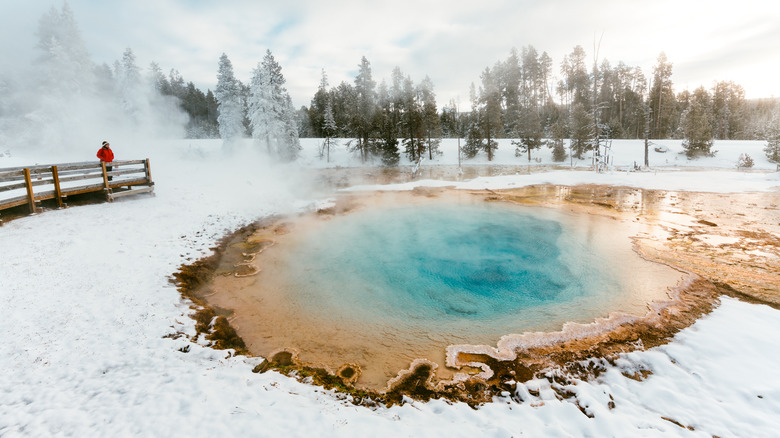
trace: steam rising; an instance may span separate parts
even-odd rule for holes
[[[93,153],[102,140],[120,137],[129,141],[137,141],[154,138],[182,137],[187,118],[172,98],[163,96],[156,90],[150,77],[143,77],[131,49],[126,49],[122,58],[111,67],[107,65],[95,65],[90,58],[72,12],[66,2],[60,10],[53,8],[40,18],[36,35],[38,39],[37,55],[30,65],[4,67],[0,74],[0,150],[37,149],[56,155],[89,154],[84,157],[94,158]]]

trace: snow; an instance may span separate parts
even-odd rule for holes
[[[350,405],[330,392],[272,372],[257,375],[250,371],[261,359],[237,356],[180,338],[166,337],[177,332],[195,333],[189,307],[168,279],[178,266],[204,256],[223,233],[262,216],[329,204],[311,191],[311,168],[358,166],[357,160],[344,151],[344,142],[332,153],[330,165],[316,158],[317,141],[303,140],[304,154],[297,164],[268,166],[264,157],[238,150],[234,159],[219,156],[220,141],[166,141],[138,146],[112,138],[118,159],[151,158],[156,197],[143,195],[114,202],[49,211],[7,222],[0,229],[0,303],[3,315],[0,324],[0,433],[1,437],[56,436],[269,436],[279,434],[291,436],[669,436],[772,437],[780,427],[780,374],[775,371],[780,358],[780,311],[724,297],[720,306],[664,346],[623,355],[617,364],[593,381],[578,381],[568,389],[577,396],[572,400],[557,400],[545,378],[517,386],[521,404],[505,398],[477,409],[441,401],[419,402],[374,410]],[[615,141],[615,170],[602,174],[579,170],[560,170],[429,184],[501,188],[546,182],[615,184],[664,189],[728,192],[777,191],[780,181],[774,165],[763,160],[763,142],[716,142],[717,156],[692,162],[679,155],[679,141],[659,141],[671,150],[663,155],[651,151],[651,172],[625,171],[642,158],[642,141]],[[28,150],[0,157],[0,167],[92,159],[92,150],[41,157]],[[456,142],[447,139],[433,165],[457,165]],[[502,142],[494,164],[524,165]],[[736,171],[738,154],[748,152],[760,171]],[[623,376],[640,369],[653,372],[642,382]],[[550,164],[546,150],[541,151],[542,165]],[[469,163],[485,163],[482,156]]]
[[[763,150],[766,145],[763,141],[729,140],[716,140],[712,149],[714,156],[689,160],[683,153],[682,140],[651,140],[649,150],[649,163],[652,169],[677,170],[728,169],[735,171],[740,154],[748,154],[756,163],[748,172],[755,170],[776,170],[778,166],[768,161]],[[471,160],[462,159],[465,166],[477,164],[524,166],[553,165],[567,167],[590,167],[592,163],[591,153],[584,154],[582,160],[573,160],[568,158],[563,162],[555,164],[552,160],[552,150],[546,147],[533,151],[530,164],[525,153],[516,158],[515,148],[510,139],[498,139],[499,146],[492,162],[488,162],[485,154],[481,153]],[[611,163],[616,170],[623,171],[633,168],[634,164],[641,166],[644,161],[644,140],[613,140],[611,144]],[[301,161],[310,167],[360,166],[359,157],[346,152],[345,145],[350,141],[346,139],[338,139],[340,147],[331,152],[331,163],[327,163],[312,153],[304,153]],[[424,160],[423,165],[457,165],[457,139],[444,139],[439,147],[443,155],[435,156],[432,161]],[[301,143],[307,151],[314,151],[321,141],[317,139],[301,139]],[[660,153],[654,150],[654,145],[662,145],[668,148],[668,152]],[[402,155],[400,165],[410,165],[408,159]],[[461,148],[466,143],[461,139]]]

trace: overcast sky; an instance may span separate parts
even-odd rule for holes
[[[478,83],[481,70],[507,57],[512,47],[534,46],[539,53],[546,51],[554,61],[553,73],[558,77],[562,58],[580,44],[587,52],[589,65],[593,62],[594,42],[601,40],[599,58],[641,67],[649,79],[660,51],[673,63],[673,80],[676,91],[711,85],[718,80],[731,80],[743,86],[748,98],[780,96],[780,2],[769,0],[713,1],[666,0],[560,0],[455,0],[437,1],[415,0],[373,1],[345,0],[68,0],[93,61],[112,65],[128,46],[135,52],[138,65],[145,70],[153,60],[166,72],[174,68],[204,91],[215,87],[218,59],[224,51],[232,61],[237,77],[246,84],[268,48],[282,67],[295,106],[308,105],[319,83],[324,68],[333,87],[343,80],[352,82],[362,55],[370,61],[375,81],[388,80],[395,65],[417,82],[430,75],[440,104],[456,98],[466,106],[470,82]],[[0,68],[15,63],[29,63],[35,53],[38,19],[53,6],[61,8],[62,0],[0,0]]]

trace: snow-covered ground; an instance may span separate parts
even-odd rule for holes
[[[179,266],[205,255],[223,233],[264,215],[297,211],[320,200],[312,194],[312,168],[358,166],[357,160],[341,148],[333,152],[330,165],[316,158],[316,140],[304,140],[305,155],[295,164],[271,166],[263,157],[241,150],[231,159],[219,155],[219,141],[170,141],[140,146],[112,138],[117,159],[151,158],[156,195],[122,199],[115,202],[56,210],[7,222],[0,229],[0,334],[0,436],[275,436],[631,436],[774,437],[780,429],[780,311],[724,297],[719,308],[676,336],[669,345],[625,355],[596,380],[574,384],[575,401],[557,401],[544,379],[517,387],[525,403],[500,400],[475,410],[465,405],[432,400],[373,410],[354,406],[317,387],[306,385],[274,372],[253,374],[258,358],[237,357],[166,334],[195,333],[188,306],[168,279]],[[563,170],[508,175],[457,182],[464,187],[508,187],[547,182],[615,184],[668,189],[726,192],[773,191],[780,197],[780,176],[762,154],[763,142],[715,142],[716,157],[690,161],[679,155],[680,141],[655,141],[671,149],[662,155],[651,150],[651,172],[627,171],[644,158],[642,141],[614,141],[616,171],[605,173]],[[13,151],[0,157],[0,167],[94,159],[92,149],[39,155],[29,151]],[[494,164],[526,165],[526,158],[516,158],[508,141],[502,141]],[[456,141],[446,140],[435,164],[457,164]],[[762,172],[735,170],[740,153],[748,153]],[[627,378],[620,371],[651,369],[652,374],[642,382]],[[550,165],[548,149],[534,154]],[[485,164],[482,156],[465,164]]]
[[[682,140],[651,140],[649,144],[649,163],[652,168],[717,169],[729,169],[736,170],[737,163],[741,154],[747,154],[755,161],[753,170],[777,170],[777,165],[768,161],[763,150],[767,143],[762,141],[722,140],[716,141],[712,149],[714,156],[689,160],[683,153]],[[331,163],[320,160],[316,152],[321,140],[313,139],[303,139],[302,143],[306,152],[300,161],[311,167],[360,166],[359,156],[346,152],[347,140],[339,139],[337,149],[331,151]],[[611,163],[619,170],[625,170],[644,163],[644,140],[612,140],[611,145]],[[516,148],[510,139],[499,139],[493,162],[488,162],[486,154],[482,153],[470,160],[462,159],[463,165],[492,164],[524,166],[530,164],[526,153],[515,156]],[[569,158],[560,163],[553,163],[551,149],[544,147],[532,151],[530,165],[550,165],[584,167],[590,167],[592,162],[591,153],[584,154],[582,160],[573,160]],[[432,162],[426,159],[423,164],[458,164],[457,155],[458,141],[453,139],[444,139],[440,145],[441,155],[435,156]],[[189,142],[195,147],[199,144],[213,146],[213,142],[206,140]],[[402,155],[400,165],[409,165],[409,161]],[[665,148],[667,152],[656,152],[655,147]],[[461,147],[466,143],[461,139]]]

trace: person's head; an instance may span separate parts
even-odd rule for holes
[[[103,141],[102,144],[102,145],[104,148],[108,148],[109,147],[109,143],[107,141]]]

